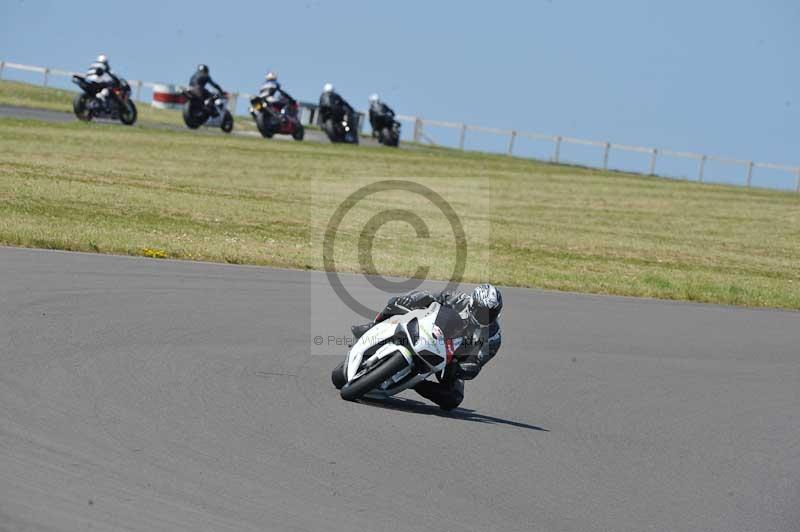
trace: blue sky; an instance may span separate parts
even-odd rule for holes
[[[302,0],[295,2],[242,1],[238,2],[69,2],[41,0],[2,0],[0,7],[0,59],[70,69],[84,69],[99,51],[109,54],[113,67],[131,79],[185,82],[198,62],[209,63],[213,75],[225,88],[253,92],[268,69],[277,69],[285,86],[299,99],[315,101],[324,82],[330,80],[356,107],[364,108],[368,94],[377,92],[400,113],[438,119],[722,155],[800,166],[800,2],[786,0],[758,1],[620,1],[536,0],[525,2],[387,2]]]

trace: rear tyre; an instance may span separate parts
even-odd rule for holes
[[[226,110],[223,116],[223,119],[220,127],[223,132],[229,133],[233,130],[234,124],[233,118],[230,112]]]
[[[84,93],[80,93],[75,96],[73,100],[73,110],[77,118],[82,121],[89,121],[93,118],[88,108],[89,97]]]
[[[340,393],[342,399],[350,401],[356,400],[371,391],[375,389],[382,383],[409,365],[401,352],[395,352],[394,354],[384,358],[366,374],[356,380],[346,384],[341,388]]]
[[[298,124],[297,128],[295,130],[292,134],[293,139],[297,141],[302,141],[304,137],[304,128],[302,125]]]
[[[132,100],[126,100],[123,104],[120,113],[120,118],[121,122],[125,125],[133,125],[136,121],[138,115],[136,107]]]

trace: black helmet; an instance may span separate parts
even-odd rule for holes
[[[500,291],[491,284],[481,284],[475,288],[472,294],[469,308],[469,312],[472,319],[479,327],[486,327],[494,323],[497,319],[502,309],[503,303]]]
[[[209,69],[207,65],[203,64],[199,64],[197,67],[197,71],[207,74],[209,73]]]

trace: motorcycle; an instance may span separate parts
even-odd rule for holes
[[[79,75],[72,75],[72,81],[79,86],[82,92],[75,96],[73,100],[73,110],[77,118],[84,121],[89,121],[95,118],[108,118],[121,121],[124,125],[133,125],[136,121],[138,115],[136,107],[131,98],[131,87],[125,79],[119,77],[119,83],[115,86],[110,88]]]
[[[335,119],[330,111],[327,115],[322,117],[322,128],[332,143],[342,142],[355,144],[359,144],[359,137],[357,129],[358,120],[354,113],[349,113],[345,112],[340,120]]]
[[[294,140],[302,141],[304,137],[304,128],[299,119],[299,106],[297,102],[284,103],[278,100],[268,97],[256,96],[250,99],[250,114],[254,119],[257,127],[262,136],[266,138],[271,138],[276,134],[291,135]]]
[[[464,322],[456,311],[435,301],[425,309],[412,310],[405,314],[391,317],[374,325],[352,346],[344,362],[332,371],[332,381],[344,400],[352,401],[362,397],[375,398],[388,398],[414,386],[424,380],[435,377],[440,380],[444,377],[445,368],[453,361],[453,355],[463,341]]]
[[[184,123],[191,129],[196,129],[203,125],[211,127],[219,127],[224,133],[229,133],[233,130],[234,124],[233,116],[228,109],[228,98],[223,94],[219,94],[204,101],[202,97],[196,92],[190,89],[181,92],[186,99],[182,111]]]

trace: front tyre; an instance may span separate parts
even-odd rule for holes
[[[86,93],[80,93],[75,96],[73,100],[73,110],[77,118],[82,121],[89,121],[92,119],[92,115],[88,108],[88,105],[90,98]]]
[[[349,401],[353,401],[375,389],[381,384],[408,366],[408,362],[400,351],[384,358],[380,361],[364,375],[346,384],[341,388],[340,393],[342,399]]]
[[[299,123],[297,127],[292,134],[293,139],[297,141],[302,141],[304,137],[304,127],[301,125]]]
[[[121,108],[120,117],[122,124],[130,126],[135,123],[138,115],[136,107],[132,100],[128,99],[123,104]]]
[[[274,131],[271,126],[271,122],[270,118],[265,113],[261,112],[255,115],[255,119],[257,127],[263,138],[272,138],[274,134]]]
[[[233,129],[234,125],[233,117],[230,112],[226,110],[223,116],[223,119],[220,127],[222,131],[226,133],[230,133]]]

